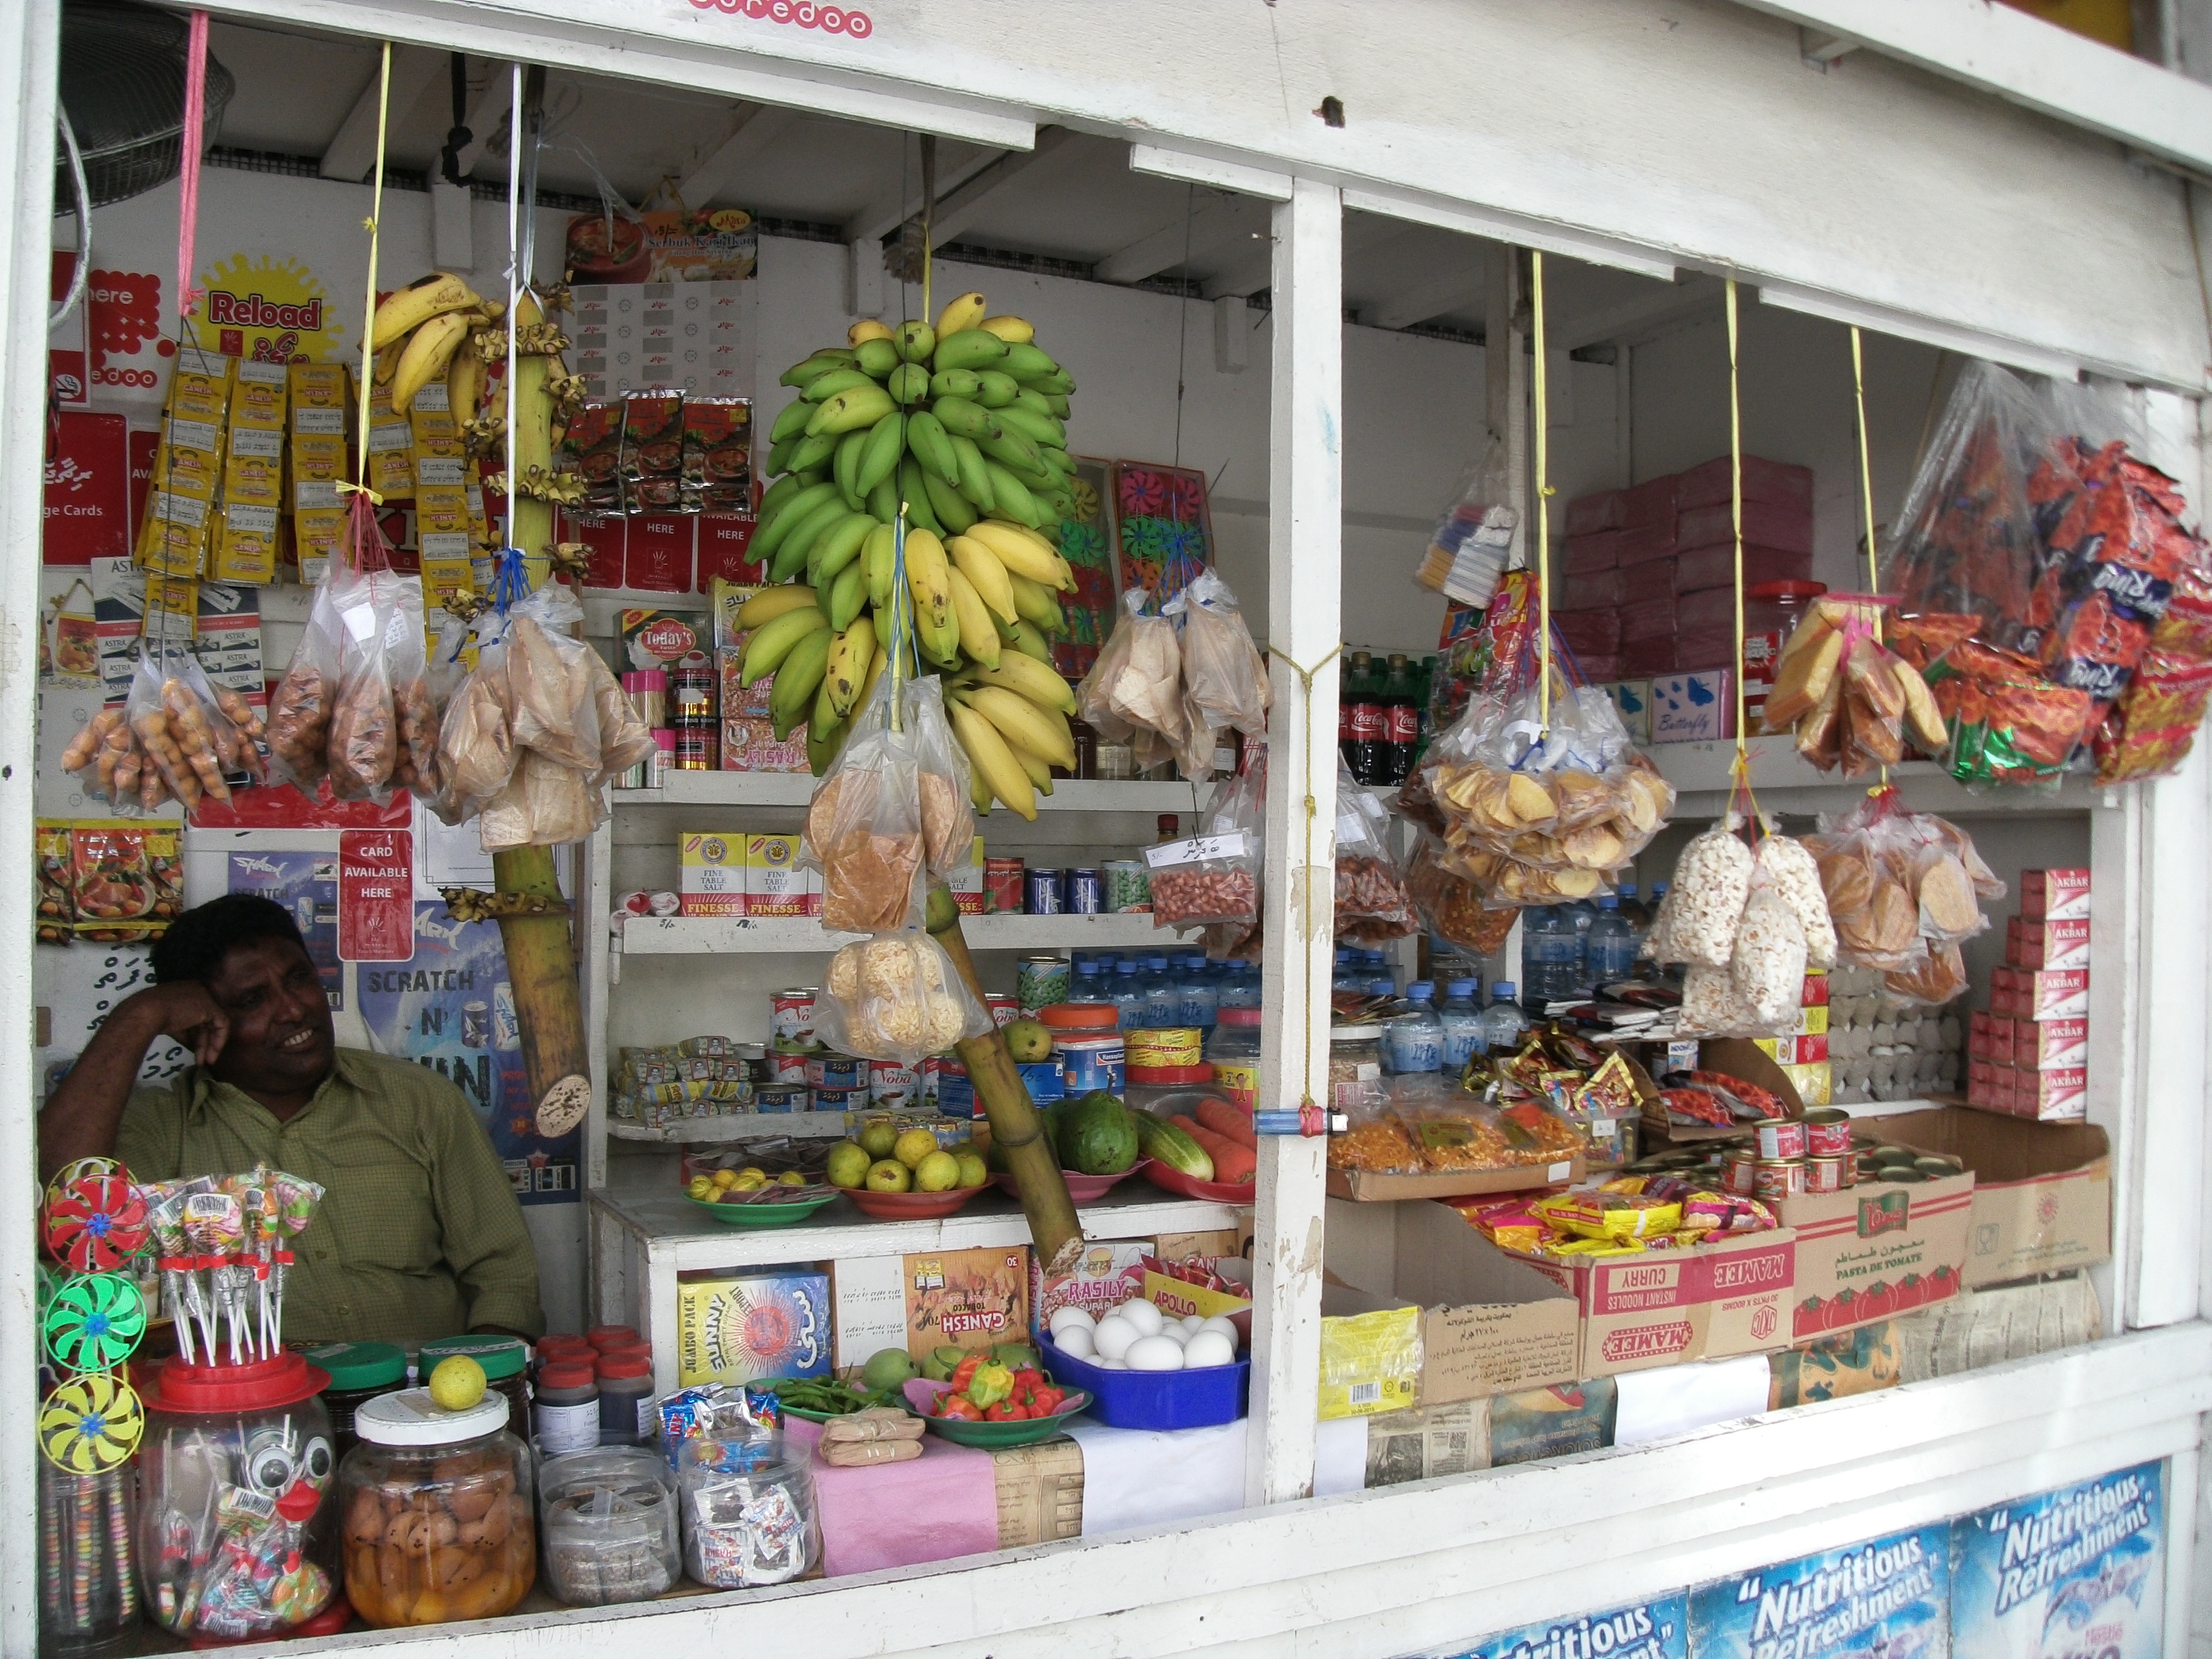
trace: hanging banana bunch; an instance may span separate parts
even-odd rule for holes
[[[818,350],[781,377],[801,394],[773,423],[767,470],[775,479],[763,500],[751,550],[775,582],[743,608],[738,626],[750,631],[741,672],[746,685],[773,675],[770,710],[779,739],[803,725],[817,775],[835,757],[851,716],[888,665],[898,515],[906,511],[905,568],[920,672],[942,671],[955,731],[971,759],[977,805],[987,811],[994,797],[1026,818],[1035,818],[1036,791],[1050,792],[1049,765],[1073,766],[1073,691],[1049,665],[1048,638],[1066,627],[1056,595],[1076,584],[1056,545],[1058,521],[1073,511],[1065,427],[1075,381],[1033,342],[1033,326],[1016,316],[987,316],[984,295],[971,291],[950,301],[935,322],[856,323],[846,347]]]

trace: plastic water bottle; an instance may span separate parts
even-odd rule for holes
[[[1258,1007],[1261,1004],[1261,993],[1258,972],[1253,964],[1239,959],[1223,963],[1224,975],[1218,997],[1218,1007],[1222,1008]],[[1355,989],[1347,978],[1341,988]]]
[[[1522,983],[1531,1007],[1541,1012],[1553,1002],[1574,1000],[1582,967],[1581,940],[1571,919],[1555,906],[1528,908],[1522,915]]]
[[[1493,986],[1492,1004],[1482,1014],[1485,1045],[1488,1053],[1494,1054],[1510,1054],[1518,1047],[1521,1036],[1528,1028],[1528,1022],[1516,1001],[1516,985],[1510,981],[1498,981]]]
[[[1334,951],[1332,987],[1334,990],[1355,990],[1362,981],[1360,971],[1355,959],[1358,953],[1351,947],[1339,947]]]
[[[1121,1029],[1125,1031],[1143,1027],[1143,995],[1138,983],[1138,967],[1134,962],[1125,958],[1118,963],[1110,987],[1102,988],[1106,999],[1115,1004]]]
[[[1386,1024],[1382,1035],[1386,1065],[1394,1073],[1436,1073],[1443,1066],[1443,1028],[1432,1006],[1433,983],[1419,980],[1408,987],[1409,1009]]]
[[[1074,963],[1073,981],[1071,988],[1070,1000],[1078,1004],[1097,1003],[1107,1000],[1101,986],[1101,978],[1098,965],[1095,960],[1085,959]]]
[[[1639,938],[1649,925],[1650,915],[1638,897],[1638,884],[1632,881],[1617,883],[1616,892],[1620,899],[1621,915]]]
[[[1589,974],[1599,986],[1628,978],[1632,974],[1637,946],[1636,934],[1623,913],[1621,900],[1611,894],[1597,899],[1597,914],[1587,938]]]
[[[1182,1024],[1180,988],[1165,956],[1154,956],[1148,960],[1148,972],[1140,981],[1143,992],[1143,1024],[1150,1029],[1166,1029]]]
[[[1455,1076],[1462,1072],[1472,1055],[1485,1049],[1483,1012],[1474,1003],[1476,981],[1464,979],[1450,981],[1446,988],[1447,1000],[1438,1012],[1441,1031],[1443,1070]]]
[[[1386,974],[1370,979],[1366,989],[1370,996],[1381,998],[1391,998],[1398,995],[1395,978]]]
[[[1573,995],[1587,1000],[1595,994],[1596,970],[1591,957],[1589,945],[1590,930],[1599,915],[1596,908],[1589,899],[1573,901],[1563,908],[1564,914],[1574,925],[1577,940],[1577,969]]]
[[[1179,1003],[1178,1024],[1183,1027],[1210,1030],[1217,1023],[1218,989],[1203,955],[1188,955],[1182,958],[1182,970],[1177,980]]]

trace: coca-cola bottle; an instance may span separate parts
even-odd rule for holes
[[[1355,735],[1358,724],[1358,708],[1368,682],[1371,659],[1367,652],[1346,653],[1339,686],[1339,739],[1340,754],[1345,765],[1356,774]]]
[[[1385,710],[1380,696],[1379,678],[1367,653],[1361,653],[1354,663],[1358,678],[1351,708],[1351,750],[1346,763],[1355,781],[1367,786],[1380,781],[1387,763]]]
[[[1410,773],[1419,736],[1419,705],[1406,653],[1390,653],[1388,672],[1379,699],[1383,726],[1380,774],[1374,781],[1393,787],[1402,784]]]

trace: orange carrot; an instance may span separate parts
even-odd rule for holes
[[[1255,1178],[1256,1171],[1256,1152],[1243,1146],[1200,1123],[1180,1116],[1171,1121],[1190,1135],[1213,1158],[1216,1181],[1236,1183]]]
[[[1198,1121],[1231,1141],[1250,1150],[1256,1151],[1256,1135],[1250,1115],[1227,1102],[1208,1097],[1200,1101],[1196,1109]]]

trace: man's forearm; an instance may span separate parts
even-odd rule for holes
[[[162,1033],[159,1015],[125,1002],[112,1012],[73,1066],[39,1117],[40,1171],[42,1181],[78,1158],[112,1156],[122,1115],[149,1046]]]

